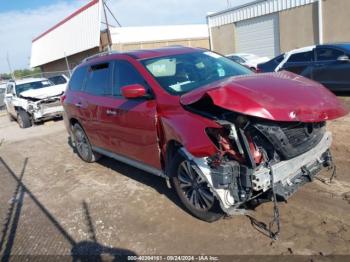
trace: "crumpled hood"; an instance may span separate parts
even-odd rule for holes
[[[66,88],[66,84],[59,84],[61,85],[56,85],[42,88],[38,89],[34,89],[25,91],[19,94],[23,97],[26,98],[43,99],[55,96],[59,96],[63,94]]]
[[[313,81],[289,72],[282,71],[277,73],[255,74],[243,76],[233,77],[207,85],[201,88],[192,91],[181,96],[180,101],[182,105],[191,105],[208,96],[209,96],[215,105],[222,108],[247,115],[278,121],[320,122],[341,117],[347,114],[347,111],[334,94],[321,85]]]

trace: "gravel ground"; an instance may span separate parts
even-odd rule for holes
[[[207,223],[194,218],[185,211],[174,193],[167,188],[164,180],[134,168],[104,157],[99,163],[88,164],[81,161],[69,145],[63,121],[52,121],[22,131],[15,122],[9,122],[6,116],[1,116],[0,121],[0,254],[6,255],[60,255],[103,254],[108,257],[117,254],[160,255],[172,254],[259,255],[350,255],[350,139],[350,116],[330,123],[327,127],[334,133],[334,141],[332,149],[337,167],[337,177],[334,182],[325,184],[317,180],[304,186],[286,203],[280,203],[281,225],[281,233],[278,241],[273,241],[253,227],[248,216],[237,216],[212,223]],[[257,207],[252,216],[266,223],[272,219],[272,203],[266,203]],[[341,98],[346,104],[350,107],[350,98]],[[330,176],[325,171],[321,176]]]

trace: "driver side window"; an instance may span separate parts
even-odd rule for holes
[[[133,84],[139,84],[147,88],[147,85],[145,80],[132,64],[125,60],[117,60],[116,62],[115,60],[113,79],[113,95],[116,96],[121,96],[121,87]]]
[[[341,56],[345,53],[339,50],[328,48],[318,48],[320,49],[316,49],[317,60],[320,61],[331,61],[336,60]]]

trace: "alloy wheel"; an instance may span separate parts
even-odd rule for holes
[[[180,187],[188,202],[190,204],[195,208],[202,211],[209,210],[214,204],[215,200],[214,196],[210,190],[207,183],[197,172],[191,165],[189,161],[185,160],[179,165],[178,172],[178,176]]]
[[[83,159],[88,159],[90,150],[90,146],[86,136],[82,130],[78,129],[75,133],[75,139],[76,147],[80,155]]]

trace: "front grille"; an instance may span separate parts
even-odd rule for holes
[[[297,156],[309,150],[318,144],[322,138],[325,132],[325,122],[317,123],[297,123],[275,122],[260,122],[253,125],[273,146],[283,159],[289,159]]]

